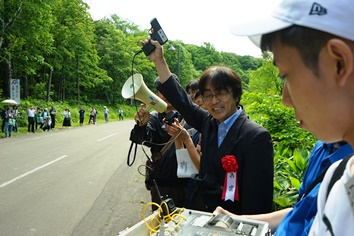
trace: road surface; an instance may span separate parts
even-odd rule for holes
[[[135,224],[141,220],[141,211],[144,205],[150,200],[150,196],[144,185],[144,177],[138,173],[138,167],[146,161],[140,145],[138,151],[137,158],[132,167],[127,167],[127,155],[130,144],[129,137],[130,131],[134,124],[131,120],[52,130],[48,132],[37,132],[0,140],[0,235],[8,236],[57,235],[117,235],[121,231]]]

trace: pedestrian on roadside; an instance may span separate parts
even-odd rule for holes
[[[51,122],[51,129],[54,129],[55,128],[56,118],[56,113],[57,113],[54,107],[55,106],[51,106],[50,112]]]
[[[15,132],[18,132],[18,119],[17,121],[18,115],[18,108],[16,104],[14,106],[13,104],[13,109],[11,110],[12,116],[15,121],[13,128],[14,133]]]
[[[1,119],[2,121],[1,132],[4,132],[5,124],[5,120],[4,122],[5,118],[6,105],[5,105],[3,110],[1,112]]]
[[[82,126],[84,121],[84,117],[85,111],[83,107],[81,107],[81,109],[79,111],[79,116],[80,122],[79,120],[80,126]]]
[[[47,120],[47,117],[51,118],[50,117],[50,113],[49,113],[47,108],[44,108],[44,110],[41,114],[41,116],[43,120],[42,124],[41,124],[40,128],[43,129],[43,125],[44,127],[46,124],[46,129],[47,127],[49,131],[48,122],[50,119]]]
[[[95,113],[94,111],[93,123],[96,124],[97,116],[98,112],[96,108],[94,108]]]
[[[12,119],[12,114],[10,109],[8,105],[6,105],[5,108],[5,117],[4,121],[5,125],[5,138],[13,136],[12,135],[13,127],[13,123],[9,123],[10,119]]]
[[[63,127],[71,127],[71,114],[69,109],[67,107],[64,112],[64,114]]]
[[[119,120],[124,120],[123,113],[123,112],[122,108],[119,108]]]
[[[35,113],[35,118],[34,116],[36,125],[35,128],[36,126],[36,130],[38,129],[38,125],[41,127],[43,123],[43,118],[41,114],[41,110],[40,107],[38,107],[36,112]]]
[[[109,121],[108,118],[108,113],[109,111],[107,107],[105,105],[104,107],[104,114],[105,122],[107,123]]]
[[[94,119],[95,121],[94,117],[95,119],[96,110],[93,106],[90,111],[90,116],[88,124],[95,124]]]
[[[28,118],[28,132],[33,132],[34,134],[35,130],[34,132],[35,114],[36,112],[33,106],[29,106],[31,107],[27,110]]]

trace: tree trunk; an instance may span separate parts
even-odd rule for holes
[[[52,79],[53,70],[51,67],[48,80],[47,94],[46,101],[49,102],[50,100],[51,85]]]
[[[28,96],[28,79],[27,74],[23,79],[23,88],[24,98],[27,98]]]
[[[77,80],[76,78],[77,82],[76,80],[77,86],[77,104],[80,105],[80,83],[79,68],[79,60],[78,56],[76,61],[77,65],[77,74],[76,72],[77,76]]]
[[[12,78],[12,67],[11,60],[10,58],[7,62],[6,70],[5,75],[6,73],[6,82],[4,83],[7,83],[7,93],[9,97],[10,95],[10,82]]]

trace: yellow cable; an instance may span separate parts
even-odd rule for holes
[[[152,205],[154,205],[159,208],[160,206],[156,203],[152,202],[148,202],[150,203],[145,204],[144,208],[143,206],[142,217],[144,221],[144,223],[146,226],[150,231],[150,236],[152,232],[157,232],[157,231],[154,226],[150,227],[150,225],[146,222],[145,211],[146,213],[146,208]],[[157,217],[151,217],[153,218],[149,221],[152,222],[154,219],[155,218]],[[157,221],[159,222],[158,219]],[[159,228],[159,225],[158,226]]]
[[[185,221],[187,217],[185,217],[181,214],[184,210],[186,208],[177,209],[170,213],[169,210],[168,206],[166,202],[162,202],[159,206],[158,204],[153,202],[148,202],[150,203],[145,204],[142,211],[142,216],[144,223],[149,230],[150,236],[154,233],[158,232],[159,229],[161,225],[160,223],[160,219],[163,218],[165,224],[169,222],[172,221],[176,224],[173,227],[174,230],[180,226],[184,219]],[[147,206],[148,207],[153,205],[158,208],[157,216],[153,216],[150,220],[150,225],[146,220],[145,214]],[[164,204],[167,213],[164,217],[163,209],[162,205]],[[180,217],[180,220],[175,218]]]

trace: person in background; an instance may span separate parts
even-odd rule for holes
[[[95,124],[95,119],[94,119],[96,114],[96,110],[93,106],[90,111],[90,118],[88,124]]]
[[[123,112],[122,108],[119,108],[119,118],[120,120],[124,120]]]
[[[50,113],[49,113],[47,108],[44,108],[44,110],[41,114],[41,116],[43,119],[43,121],[40,127],[42,130],[45,125],[47,129],[49,127],[47,126],[49,122],[50,118]],[[49,116],[49,120],[48,118]]]
[[[5,105],[3,110],[1,112],[1,119],[2,121],[1,132],[4,132],[5,128],[4,130],[5,126],[5,120],[4,122],[5,118],[6,105]]]
[[[66,108],[63,115],[64,115],[63,126],[64,127],[71,127],[71,114],[69,109],[67,108]]]
[[[354,147],[354,32],[353,24],[354,16],[353,2],[349,0],[330,1],[326,0],[309,1],[305,0],[282,0],[273,13],[256,21],[253,16],[247,23],[240,20],[231,28],[233,34],[249,36],[256,45],[260,46],[262,52],[272,52],[273,64],[278,67],[280,76],[284,81],[284,86],[282,92],[282,100],[283,104],[294,109],[295,117],[299,122],[300,127],[310,132],[317,138],[325,142],[332,143],[344,140]],[[332,164],[327,171],[318,191],[317,204],[317,214],[307,235],[341,235],[353,235],[354,229],[354,157],[351,153],[349,156]],[[338,166],[344,167],[337,175],[333,175]]]
[[[36,130],[38,129],[38,125],[41,126],[42,126],[43,122],[43,117],[41,115],[41,111],[40,107],[38,107],[35,113],[35,117],[34,117],[36,124]]]
[[[272,211],[273,201],[273,177],[274,173],[273,158],[273,147],[270,133],[258,124],[249,119],[240,103],[242,92],[242,81],[236,72],[227,67],[213,66],[204,71],[199,80],[198,86],[204,100],[207,111],[195,104],[186,92],[174,79],[164,58],[162,46],[156,41],[149,38],[140,42],[143,46],[149,43],[153,44],[156,48],[149,56],[155,66],[162,83],[157,88],[185,119],[187,123],[196,129],[201,133],[201,143],[202,155],[199,174],[195,179],[198,188],[197,197],[190,203],[191,209],[213,212],[217,206],[222,206],[235,214],[253,214],[268,213]]]
[[[32,133],[36,132],[34,130],[35,116],[36,112],[33,106],[29,106],[31,107],[27,110],[28,122],[28,132],[34,132]]]
[[[83,126],[84,119],[85,113],[85,111],[83,107],[81,107],[79,111],[79,118],[80,122],[79,120],[80,126]]]
[[[201,94],[199,90],[197,90],[194,96],[194,103],[198,104],[197,105],[203,109],[207,110],[207,108],[204,103],[202,94]]]
[[[55,128],[56,120],[56,113],[57,113],[54,107],[55,106],[51,106],[51,108],[49,112],[50,112],[51,122],[51,129],[54,129]]]
[[[6,105],[5,108],[5,116],[4,121],[5,125],[4,130],[5,128],[5,138],[10,137],[12,136],[13,126],[13,125],[9,123],[9,120],[12,119],[12,114],[10,109],[8,105]]]
[[[104,107],[104,114],[105,122],[107,123],[109,121],[108,118],[108,113],[109,111],[107,107],[105,105]]]
[[[97,119],[98,111],[95,107],[94,109],[94,113],[93,120],[93,124],[96,124]]]
[[[198,89],[198,82],[200,81],[196,80],[190,80],[186,86],[185,91],[186,89],[187,94],[191,97],[193,102],[194,102],[195,96],[195,94]]]
[[[15,121],[15,123],[13,127],[13,131],[16,132],[18,132],[18,122],[17,118],[18,120],[18,116],[19,112],[18,114],[18,109],[17,105],[13,105],[13,109],[11,110],[12,116]]]

